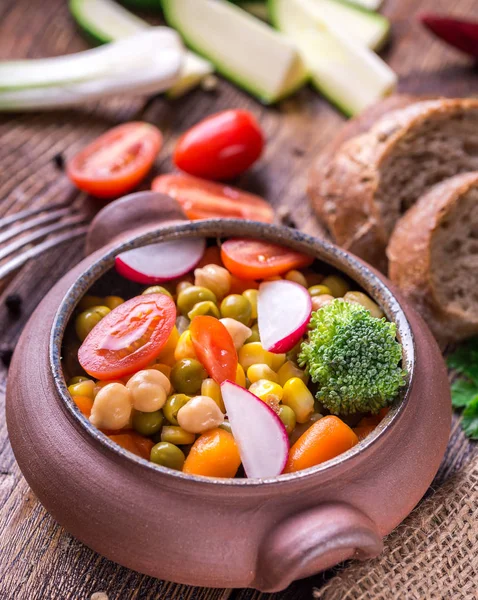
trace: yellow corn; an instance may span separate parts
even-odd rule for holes
[[[115,308],[124,303],[124,299],[118,296],[108,296],[104,298],[103,303],[106,306],[111,310],[115,309]]]
[[[254,289],[247,289],[249,290],[245,290],[242,294],[249,302],[251,306],[252,311],[251,312],[251,318],[253,319],[257,319],[258,315],[257,310],[257,306],[258,290]]]
[[[279,369],[278,374],[279,383],[283,388],[287,381],[293,378],[298,378],[302,380],[306,384],[308,380],[308,377],[304,371],[291,361],[288,361]]]
[[[239,363],[241,364],[245,371],[253,364],[267,364],[272,370],[275,359],[275,355],[265,350],[259,341],[246,344],[240,348],[238,353]]]
[[[294,412],[298,423],[304,423],[309,420],[314,410],[314,397],[303,381],[299,377],[294,377],[286,382],[283,389],[282,403],[285,405],[290,407]]]
[[[308,286],[307,281],[305,277],[300,271],[296,270],[292,270],[288,272],[287,272],[285,276],[285,279],[297,283],[302,286],[307,288]]]
[[[154,363],[150,368],[157,370],[161,372],[169,379],[171,373],[172,367],[166,364],[160,363]]]
[[[196,354],[192,343],[191,334],[190,330],[188,329],[181,334],[177,343],[174,353],[174,357],[176,362],[186,358],[196,358]]]
[[[227,412],[223,401],[220,386],[213,379],[210,378],[203,380],[201,387],[201,396],[207,396],[212,399],[213,399],[223,413]]]
[[[94,397],[94,393],[95,385],[94,381],[88,379],[88,380],[83,381],[73,384],[68,387],[68,390],[72,396],[86,396],[93,399]]]
[[[247,377],[252,384],[262,379],[265,379],[277,383],[279,382],[277,374],[266,364],[254,364],[249,367],[247,371]]]
[[[168,339],[162,349],[156,360],[158,363],[165,364],[172,367],[175,363],[174,352],[179,340],[179,333],[176,327],[174,327]]]
[[[69,380],[68,385],[70,386],[74,384],[79,383],[83,381],[88,381],[89,379],[88,377],[80,376],[77,376],[73,377]]]
[[[266,401],[271,397],[273,397],[279,403],[283,397],[283,391],[282,387],[278,384],[272,381],[262,379],[250,385],[249,391],[258,397],[265,402],[270,403]]]
[[[246,387],[246,377],[245,372],[242,366],[238,362],[236,373],[236,384],[244,388]]]
[[[335,298],[342,297],[350,290],[350,286],[342,277],[334,275],[330,275],[322,281],[322,285],[329,288],[330,292]]]

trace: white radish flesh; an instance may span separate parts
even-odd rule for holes
[[[243,388],[229,381],[225,381],[221,385],[222,396],[233,435],[238,446],[243,466],[248,478],[268,478],[280,475],[284,469],[288,459],[289,443],[287,432],[280,419],[268,405],[256,396]]]
[[[312,305],[310,295],[304,287],[296,283],[286,280],[278,280],[260,284],[258,298],[258,325],[261,342],[264,348],[271,352],[280,354],[291,350],[300,340],[306,331],[312,311]]]
[[[115,260],[115,265],[117,272],[126,278],[139,283],[148,284],[154,284],[174,279],[183,275],[195,267],[204,254],[206,243],[204,238],[194,238],[182,240],[157,243],[124,252],[117,256]]]

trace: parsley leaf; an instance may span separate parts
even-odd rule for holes
[[[467,405],[463,412],[462,423],[462,427],[466,435],[472,439],[478,439],[478,393]]]
[[[478,337],[473,339],[462,345],[448,357],[447,362],[448,366],[470,379],[478,386]]]
[[[452,405],[456,408],[461,408],[466,407],[471,400],[478,394],[478,385],[469,380],[463,379],[458,379],[453,382],[451,387]]]

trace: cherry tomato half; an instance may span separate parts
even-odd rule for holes
[[[234,275],[242,279],[262,279],[282,274],[290,270],[304,267],[309,265],[313,262],[313,258],[303,254],[275,244],[256,240],[238,238],[228,240],[221,245],[221,257],[226,268]]]
[[[198,359],[205,368],[211,378],[213,378],[219,384],[228,379],[234,381],[236,377],[238,358],[234,343],[230,334],[226,328],[218,319],[208,316],[197,316],[192,321],[190,327],[191,339]]]
[[[106,315],[93,329],[84,341],[78,352],[78,358],[81,365],[88,374],[100,380],[120,378],[144,368],[154,360],[166,343],[175,325],[176,309],[174,301],[164,294],[151,294],[135,297],[123,303]]]
[[[99,198],[112,198],[130,191],[146,176],[162,146],[162,134],[154,125],[142,122],[132,122],[115,127],[102,135],[68,161],[66,171],[69,178],[78,188]]]
[[[177,200],[190,220],[220,217],[243,219],[248,219],[271,223],[274,217],[274,213],[272,207],[260,197],[242,191],[232,187],[183,174],[169,174],[156,177],[152,183],[152,190],[164,193]]]
[[[242,173],[258,159],[262,152],[264,144],[263,134],[257,122],[252,114],[243,110],[227,110],[213,115],[201,121],[185,133],[178,141],[173,158],[176,166],[180,169],[194,176],[215,180],[230,179]]]

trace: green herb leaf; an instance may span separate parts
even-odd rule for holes
[[[478,393],[478,385],[471,381],[466,379],[459,379],[454,381],[451,387],[452,405],[456,408],[462,408],[468,405],[468,404]]]
[[[462,427],[465,433],[469,438],[474,439],[478,439],[478,393],[468,404],[463,412]]]
[[[478,338],[474,338],[464,344],[448,357],[447,362],[449,367],[456,370],[457,372],[466,376],[474,382],[478,387]]]

